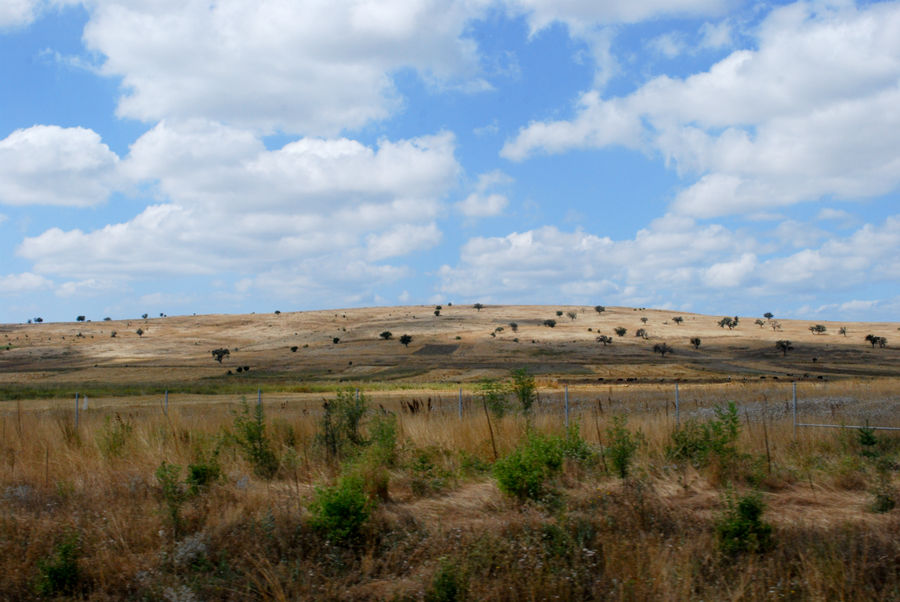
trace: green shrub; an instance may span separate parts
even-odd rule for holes
[[[369,519],[375,503],[366,495],[364,479],[357,475],[346,475],[341,477],[335,486],[316,488],[315,497],[309,508],[311,513],[311,525],[327,539],[337,545],[352,545],[360,541],[365,524]]]
[[[218,462],[218,449],[208,458],[201,456],[195,462],[188,465],[187,470],[187,476],[185,481],[189,489],[189,494],[194,496],[207,489],[215,482],[222,478],[222,469]]]
[[[114,420],[107,416],[105,417],[103,429],[99,433],[97,440],[98,447],[102,455],[107,458],[118,457],[122,455],[128,440],[134,428],[131,423],[122,419],[120,415],[116,412]]]
[[[705,422],[688,421],[679,429],[672,433],[672,443],[665,451],[670,458],[678,460],[688,460],[700,465],[706,465],[713,455],[726,460],[733,458],[738,453],[734,445],[740,433],[740,423],[736,405],[732,402],[726,405],[714,408],[715,417]]]
[[[439,562],[439,566],[433,577],[431,585],[425,595],[426,602],[454,602],[466,600],[468,585],[465,573],[458,564],[442,557]]]
[[[537,398],[535,379],[525,367],[512,371],[512,390],[520,405],[522,412],[526,414],[530,413],[533,405]]]
[[[726,501],[726,509],[716,525],[716,533],[720,550],[725,553],[731,555],[743,552],[764,552],[772,547],[772,526],[760,520],[766,506],[758,493],[750,493],[735,500],[730,495]]]
[[[560,439],[532,433],[515,450],[494,464],[493,473],[501,491],[522,501],[529,499],[538,500],[548,494],[547,481],[559,472],[563,459],[563,445]]]
[[[396,462],[397,452],[397,419],[393,413],[382,413],[373,416],[368,426],[370,451],[368,453],[385,466],[394,466]]]
[[[607,442],[606,451],[616,474],[623,479],[627,477],[635,454],[642,439],[640,433],[633,433],[626,428],[627,420],[622,414],[613,417],[612,423],[606,430]]]
[[[165,507],[165,513],[173,533],[173,538],[177,538],[181,528],[181,508],[189,496],[189,491],[180,480],[181,466],[163,461],[155,472],[155,476],[161,488],[162,501]]]
[[[444,452],[436,447],[414,449],[408,467],[412,475],[410,486],[415,494],[421,496],[441,491],[447,487],[453,476],[451,472],[442,467],[439,462]]]
[[[878,440],[875,434],[875,429],[866,426],[857,430],[857,439],[861,449],[860,453],[865,457],[870,458],[877,458],[879,454],[877,448],[878,444]]]
[[[336,398],[323,404],[323,414],[319,430],[316,435],[316,440],[319,445],[324,448],[328,457],[337,458],[364,444],[365,440],[360,432],[362,421],[367,411],[367,400],[363,394],[356,395],[354,391],[349,388],[338,392]]]
[[[877,479],[876,485],[872,493],[874,498],[871,507],[873,512],[882,513],[888,512],[896,506],[896,492],[891,483],[892,462],[884,458],[879,458],[875,463]]]
[[[509,411],[509,406],[507,398],[508,390],[503,384],[491,379],[484,379],[479,386],[481,395],[487,408],[496,419],[502,418]]]
[[[232,439],[239,449],[243,457],[253,468],[254,474],[265,479],[272,479],[278,471],[279,463],[266,432],[266,427],[262,405],[258,403],[252,411],[244,398],[241,404],[241,408],[235,415],[233,428]]]
[[[76,593],[81,581],[81,572],[79,568],[78,561],[81,551],[78,533],[74,531],[67,531],[61,541],[56,545],[52,556],[38,561],[38,568],[39,574],[35,585],[36,592],[42,596],[71,596]]]
[[[572,422],[567,430],[566,436],[562,441],[562,451],[564,456],[573,460],[581,462],[593,462],[596,456],[595,452],[587,442],[580,436],[580,425],[576,422]]]

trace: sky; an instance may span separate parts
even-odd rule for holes
[[[748,2],[721,0],[4,0],[0,4],[0,322],[57,321],[200,313],[242,313],[389,305],[471,303],[621,305],[713,314],[832,320],[897,320],[900,313],[900,2]]]

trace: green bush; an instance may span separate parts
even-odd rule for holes
[[[267,435],[263,409],[261,404],[257,404],[252,412],[245,398],[241,404],[241,408],[235,415],[233,427],[232,439],[241,451],[243,457],[253,468],[254,474],[268,480],[273,478],[279,469],[279,462]]]
[[[533,405],[537,398],[535,379],[525,367],[512,371],[512,390],[520,405],[522,412],[526,414],[530,413]]]
[[[508,412],[509,406],[507,398],[508,390],[503,384],[491,379],[484,379],[479,386],[481,395],[487,408],[495,418],[500,419]]]
[[[454,602],[466,600],[468,585],[465,572],[455,563],[442,556],[438,568],[433,577],[431,585],[425,595],[426,602]]]
[[[735,500],[730,495],[726,501],[726,509],[716,525],[716,533],[720,550],[725,553],[731,555],[743,552],[764,552],[772,547],[772,526],[760,520],[766,506],[758,493],[750,493]]]
[[[316,440],[319,445],[324,448],[328,457],[337,458],[364,444],[365,440],[360,432],[362,421],[368,409],[366,397],[362,394],[356,395],[354,391],[349,388],[338,392],[336,398],[323,404],[323,414]]]
[[[173,532],[173,538],[177,538],[181,528],[181,509],[189,496],[189,491],[180,480],[181,466],[163,461],[157,469],[155,475],[161,489],[162,500],[165,507],[165,513]]]
[[[494,463],[493,473],[501,491],[522,501],[529,499],[538,500],[548,494],[547,481],[559,472],[564,456],[562,441],[558,438],[531,433],[526,440],[508,455]]]
[[[81,551],[78,533],[74,531],[67,531],[62,539],[55,547],[53,555],[38,562],[38,568],[39,574],[35,586],[36,592],[42,596],[71,596],[76,593],[81,581],[81,572],[79,568],[78,561]]]
[[[562,441],[562,451],[564,456],[573,460],[581,462],[593,462],[596,456],[595,452],[587,442],[580,436],[580,425],[576,422],[572,422],[567,430],[566,436]]]
[[[373,416],[368,426],[369,436],[370,455],[386,466],[395,466],[397,455],[397,419],[393,413],[382,413]]]
[[[362,536],[363,528],[370,517],[375,503],[366,495],[364,479],[357,475],[346,475],[341,477],[335,486],[316,488],[315,498],[310,506],[312,527],[318,531],[328,540],[339,545],[350,545],[358,543]]]
[[[732,458],[738,453],[734,445],[740,433],[740,423],[736,405],[732,402],[726,405],[714,408],[715,418],[705,422],[687,421],[684,426],[672,433],[672,444],[666,448],[667,457],[678,460],[688,460],[698,465],[706,465],[713,456],[727,460]]]
[[[218,462],[218,448],[208,458],[202,455],[193,463],[189,464],[187,468],[187,476],[185,481],[189,489],[189,494],[194,496],[207,489],[215,482],[222,478],[222,469]]]
[[[607,442],[606,451],[616,474],[623,479],[627,477],[635,454],[642,439],[640,433],[633,433],[626,428],[627,420],[622,414],[613,417],[612,423],[606,430]]]
[[[118,457],[122,455],[128,440],[133,430],[132,424],[122,419],[120,415],[116,413],[115,418],[105,417],[103,429],[99,433],[97,440],[98,447],[102,455],[107,458]]]

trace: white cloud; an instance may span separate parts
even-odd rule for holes
[[[774,9],[758,29],[756,50],[738,50],[703,72],[681,79],[659,76],[626,97],[603,99],[595,90],[582,95],[572,120],[531,123],[505,145],[502,155],[519,161],[537,152],[559,153],[570,149],[597,148],[612,145],[656,150],[684,176],[696,175],[700,178],[677,196],[673,209],[699,218],[735,213],[752,213],[829,196],[851,199],[888,193],[900,184],[900,66],[900,3],[873,4],[860,9],[848,5],[796,4]]]
[[[29,272],[18,274],[12,274],[4,276],[0,276],[0,295],[6,295],[38,291],[47,289],[52,287],[53,283],[45,277]]]
[[[97,133],[89,129],[39,125],[24,129],[16,130],[0,142],[0,204],[19,205],[91,206],[104,202],[115,186],[118,157],[101,140]]]
[[[700,31],[701,40],[699,44],[701,48],[707,48],[718,49],[731,46],[733,42],[732,37],[732,26],[730,22],[726,20],[718,23],[705,23],[701,26]]]
[[[482,2],[458,2],[395,0],[348,2],[303,2],[223,0],[213,3],[204,0],[164,1],[103,0],[90,3],[92,14],[83,34],[87,47],[105,56],[102,73],[122,78],[124,93],[118,107],[118,115],[149,121],[170,118],[205,118],[264,131],[281,131],[317,135],[332,135],[388,116],[402,106],[390,74],[404,67],[416,69],[430,84],[479,88],[476,45],[462,34],[469,18],[480,13]]]
[[[61,289],[61,294],[96,283],[186,275],[234,274],[243,277],[243,293],[256,288],[306,295],[318,291],[322,303],[330,304],[328,283],[364,296],[378,284],[393,281],[407,272],[404,266],[379,265],[380,261],[432,247],[442,236],[434,221],[449,190],[456,185],[459,167],[454,156],[454,137],[447,133],[396,141],[382,140],[373,148],[348,139],[303,138],[276,150],[266,150],[258,138],[244,131],[210,122],[193,120],[188,122],[162,122],[136,141],[121,169],[132,181],[151,183],[161,200],[131,220],[91,231],[51,229],[22,241],[17,254],[32,261],[36,272],[74,278],[74,283]]]
[[[37,0],[4,0],[0,5],[0,29],[23,26],[31,23],[34,19],[37,6]]]
[[[633,23],[664,16],[689,16],[719,14],[731,4],[726,0],[633,0],[626,2],[599,2],[595,0],[507,0],[507,5],[513,10],[526,14],[533,33],[555,22],[561,22],[576,30],[582,30],[590,26],[623,23]]]
[[[674,58],[685,52],[687,45],[684,35],[678,32],[671,32],[657,36],[650,40],[646,45],[656,52],[670,59]]]
[[[479,176],[474,192],[455,205],[456,209],[467,217],[472,218],[489,217],[501,214],[508,204],[508,199],[505,195],[494,191],[495,188],[509,185],[513,182],[512,178],[500,170],[495,170]]]
[[[119,283],[109,279],[97,279],[91,278],[78,281],[68,281],[60,284],[55,291],[56,295],[63,298],[84,297],[95,297],[109,294],[120,289]]]

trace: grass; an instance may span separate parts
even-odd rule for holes
[[[642,385],[614,391],[570,387],[572,421],[581,427],[567,433],[550,391],[541,387],[533,416],[510,415],[490,420],[497,454],[505,459],[537,436],[580,452],[561,456],[541,477],[552,499],[505,496],[492,475],[494,454],[484,411],[472,404],[460,421],[452,392],[433,412],[399,413],[390,428],[372,418],[412,392],[367,389],[370,407],[356,449],[335,462],[316,441],[321,422],[321,395],[285,402],[265,397],[264,434],[278,463],[273,474],[261,475],[226,433],[235,426],[236,397],[225,403],[172,404],[166,417],[158,406],[90,407],[74,431],[71,411],[4,406],[0,426],[0,599],[28,599],[40,595],[100,599],[447,599],[763,599],[898,599],[900,592],[900,510],[873,512],[874,494],[895,496],[900,437],[877,430],[874,443],[848,431],[801,429],[795,438],[781,389],[734,383],[681,389],[681,420],[710,421],[724,401],[737,400],[739,424],[730,453],[709,454],[701,463],[671,457],[675,414],[667,388]],[[864,421],[893,401],[878,385],[829,384],[828,398],[845,398],[839,407],[805,405],[804,412]],[[609,433],[639,433],[625,479],[618,476],[609,453]],[[742,538],[748,519],[758,542],[761,525],[772,525],[765,546],[722,546],[722,524],[733,524]],[[823,395],[813,384],[801,386],[801,400]],[[341,531],[344,513],[355,517],[351,534]],[[740,513],[740,500],[752,499],[748,512]]]

